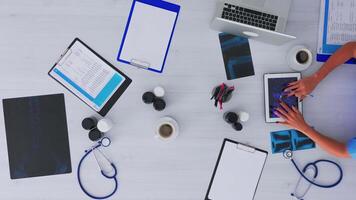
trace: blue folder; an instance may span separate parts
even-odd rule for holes
[[[134,0],[130,12],[126,26],[117,58],[118,61],[155,72],[162,73],[167,57],[180,10],[180,6],[175,4],[159,0]]]

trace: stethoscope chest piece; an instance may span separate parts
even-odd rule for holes
[[[102,138],[100,142],[103,147],[107,147],[110,146],[111,142],[111,140],[107,137],[103,137],[105,138]]]
[[[287,150],[283,152],[283,154],[284,158],[288,159],[292,159],[293,155],[293,152],[291,150]]]

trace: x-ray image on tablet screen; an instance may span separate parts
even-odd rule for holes
[[[275,122],[280,121],[279,117],[274,113],[274,109],[279,107],[280,105],[279,101],[282,101],[286,103],[289,107],[293,106],[297,108],[301,111],[301,104],[298,99],[298,98],[294,96],[288,97],[286,92],[284,92],[284,89],[287,88],[288,84],[292,82],[296,81],[300,79],[300,74],[298,73],[287,73],[285,74],[266,74],[265,77],[265,94],[266,118],[266,122]]]
[[[269,99],[269,107],[272,108],[277,108],[279,105],[279,101],[281,100],[286,103],[289,107],[293,106],[298,107],[298,101],[297,97],[294,96],[288,97],[285,95],[288,93],[284,92],[285,87],[286,88],[288,84],[297,80],[297,78],[270,78],[272,79],[268,79]],[[270,108],[270,110],[269,114],[271,118],[276,118],[278,117]]]

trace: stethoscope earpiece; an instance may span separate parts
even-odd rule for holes
[[[293,157],[293,151],[291,150],[285,150],[283,153],[283,157],[287,159],[292,159]]]
[[[289,194],[296,199],[299,200],[305,200],[303,198],[299,198],[294,195],[294,193]]]

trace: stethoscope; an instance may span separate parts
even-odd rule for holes
[[[88,196],[94,199],[105,199],[111,197],[117,191],[118,187],[118,181],[116,177],[117,175],[117,169],[115,165],[111,162],[109,160],[98,148],[102,146],[103,147],[107,147],[111,144],[111,140],[107,137],[103,137],[100,141],[98,141],[96,145],[95,145],[91,148],[87,150],[85,150],[85,154],[84,155],[81,159],[78,166],[77,173],[78,182],[83,192]],[[80,175],[80,171],[82,164],[84,160],[92,151],[99,167],[102,175],[106,178],[109,179],[113,179],[115,183],[115,187],[113,191],[109,194],[104,196],[96,196],[87,191],[83,185],[81,181]],[[111,165],[113,170],[113,175],[110,175],[106,174],[99,163],[94,151],[96,151],[100,153]]]
[[[293,153],[291,150],[287,150],[283,152],[283,156],[287,159],[291,160],[291,161],[298,172],[299,172],[300,176],[293,193],[290,194],[296,199],[301,200],[302,200],[307,193],[311,187],[313,185],[322,188],[332,188],[336,186],[340,183],[343,178],[343,171],[340,165],[335,162],[331,161],[332,160],[320,159],[309,163],[304,166],[303,170],[300,169],[297,165],[293,158]],[[317,164],[321,164],[319,163],[328,163],[333,165],[336,166],[339,171],[339,176],[338,180],[333,183],[329,184],[323,184],[315,182],[315,180],[319,174]],[[303,193],[299,194],[297,194],[297,190],[301,182],[302,178],[306,180],[309,184],[308,186]],[[313,172],[312,179],[308,178],[305,174],[309,172]]]

